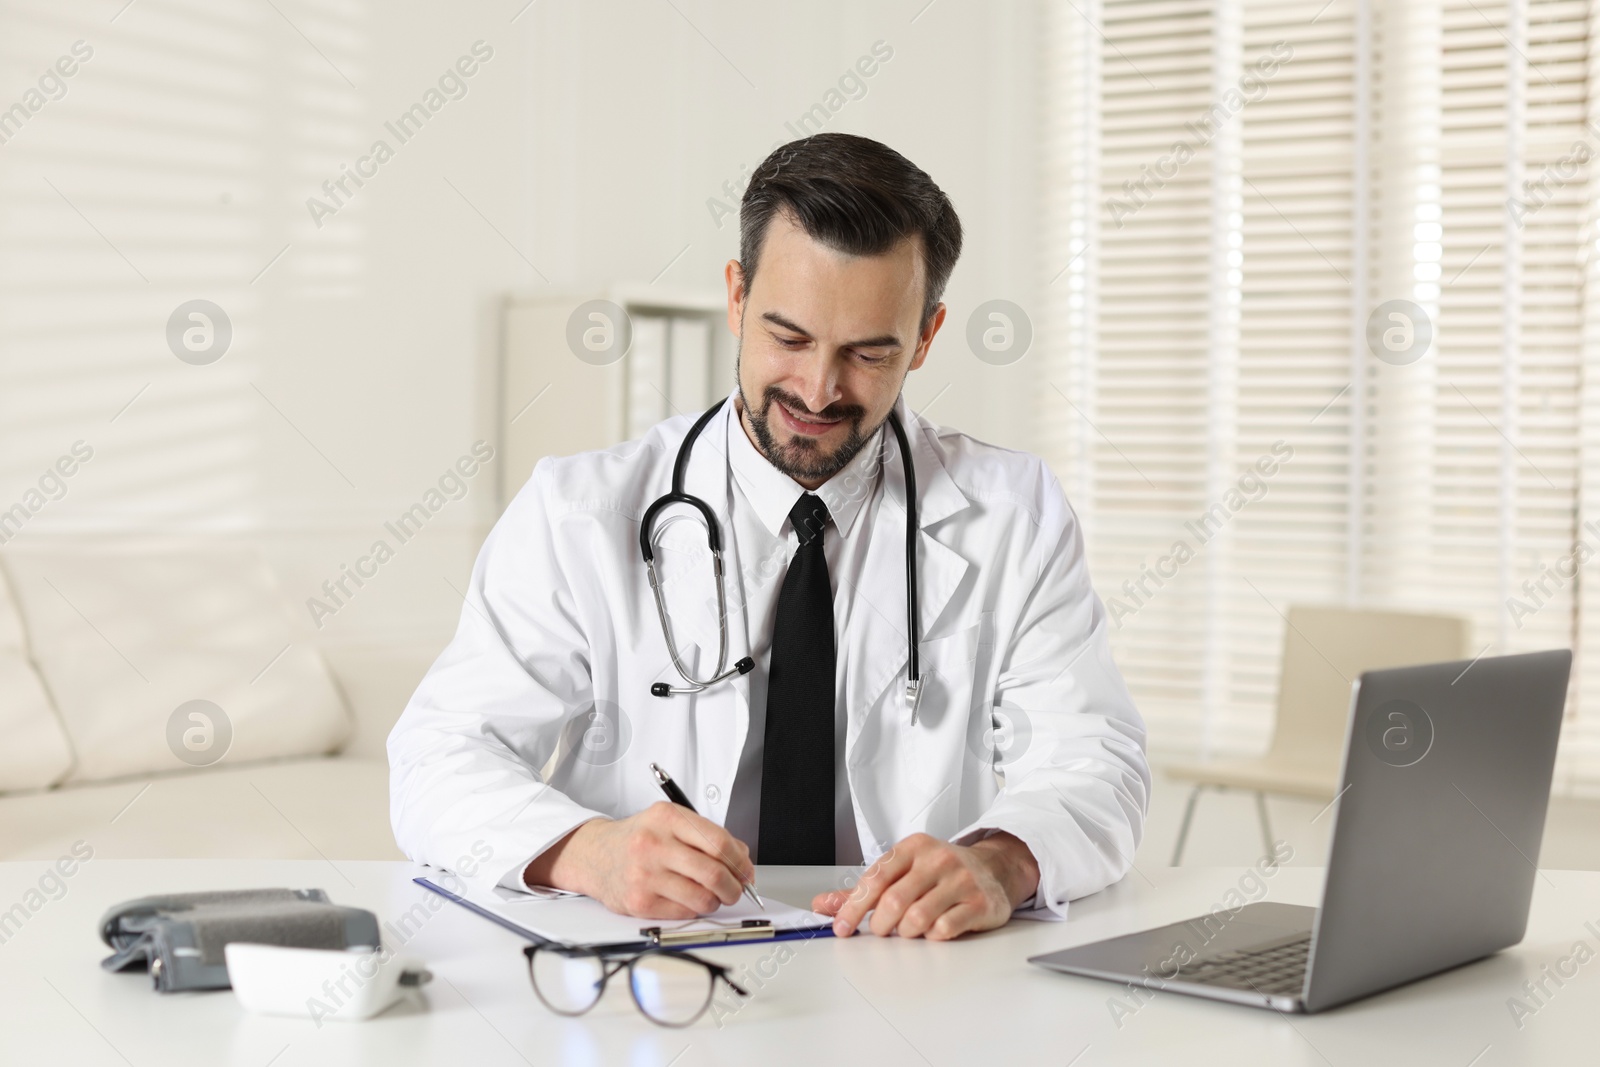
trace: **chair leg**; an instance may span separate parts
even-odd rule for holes
[[[1261,831],[1265,848],[1264,856],[1270,860],[1275,854],[1275,847],[1272,835],[1264,791],[1256,791],[1256,799]]]
[[[1187,802],[1178,837],[1170,866],[1179,866],[1191,824],[1197,801],[1201,791],[1205,786],[1201,783],[1197,783],[1191,793],[1190,797]]]

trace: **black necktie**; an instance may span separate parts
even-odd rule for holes
[[[779,594],[769,666],[758,841],[759,863],[829,865],[834,864],[834,820],[835,650],[832,594],[822,535],[830,517],[825,504],[814,494],[804,493],[789,514],[800,543]]]

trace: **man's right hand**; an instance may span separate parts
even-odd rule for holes
[[[635,815],[619,820],[597,819],[583,824],[530,863],[524,872],[525,883],[571,890],[598,899],[614,912],[643,918],[687,919],[711,912],[721,904],[735,904],[741,897],[743,884],[753,881],[754,871],[747,846],[719,826],[689,809],[661,800]]]

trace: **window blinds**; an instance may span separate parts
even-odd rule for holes
[[[1376,0],[1236,0],[1211,4],[1107,0],[1046,18],[1045,279],[1049,387],[1040,392],[1044,445],[1086,527],[1092,570],[1114,620],[1113,643],[1160,750],[1260,751],[1270,732],[1285,614],[1291,603],[1338,603],[1465,614],[1485,654],[1572,645],[1578,655],[1558,777],[1568,791],[1600,793],[1600,602],[1579,556],[1600,558],[1600,402],[1583,365],[1600,357],[1587,288],[1595,238],[1588,158],[1600,145],[1593,119],[1589,5],[1578,0],[1380,2]]]

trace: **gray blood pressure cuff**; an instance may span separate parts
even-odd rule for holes
[[[230,988],[223,947],[231,941],[338,950],[360,947],[380,948],[377,917],[367,910],[333,904],[322,889],[256,889],[168,894],[134,899],[111,908],[100,921],[100,936],[115,952],[101,963],[109,971],[147,968],[157,992]]]

